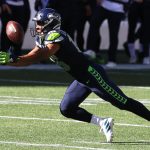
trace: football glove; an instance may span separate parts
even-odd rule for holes
[[[9,53],[0,51],[0,64],[6,64],[10,62],[10,54]]]
[[[0,51],[0,64],[6,65],[4,64],[16,62],[17,58],[16,54],[15,56],[14,53],[14,48],[12,47],[10,47],[8,51],[9,52],[6,52]]]

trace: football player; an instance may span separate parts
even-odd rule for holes
[[[35,22],[35,26],[36,46],[27,54],[18,57],[12,61],[9,53],[5,52],[0,52],[0,64],[3,64],[15,66],[24,66],[29,65],[42,60],[49,58],[57,64],[61,66],[65,71],[75,78],[65,93],[60,105],[60,110],[61,114],[68,118],[70,118],[81,121],[89,123],[98,125],[101,129],[106,137],[107,142],[112,142],[113,138],[113,118],[109,117],[107,118],[99,117],[91,113],[84,109],[79,106],[92,91],[101,98],[109,102],[113,105],[122,110],[126,110],[131,112],[149,121],[150,121],[150,111],[141,103],[127,96],[122,92],[120,88],[115,85],[108,77],[102,66],[93,62],[86,57],[79,49],[74,43],[68,34],[64,31],[60,30],[61,26],[61,19],[60,15],[55,10],[48,8],[39,11],[33,19]]]

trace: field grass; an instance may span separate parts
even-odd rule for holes
[[[104,149],[131,150],[150,150],[150,123],[141,118],[136,116],[133,114],[126,111],[122,111],[99,99],[96,95],[92,94],[87,98],[81,106],[83,107],[92,113],[104,117],[109,116],[115,118],[114,135],[115,135],[113,144],[108,144],[105,142],[105,138],[103,134],[99,134],[99,127],[86,123],[76,122],[74,120],[68,119],[62,116],[59,111],[59,104],[67,87],[65,86],[20,86],[8,86],[1,85],[0,88],[0,150],[74,150],[78,149],[83,150],[100,150]],[[150,109],[150,87],[121,87],[122,89],[127,95],[137,99],[142,102]]]

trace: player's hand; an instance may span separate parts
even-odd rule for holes
[[[9,63],[10,61],[10,54],[9,53],[0,51],[0,64],[4,64],[2,65]]]
[[[6,52],[0,51],[0,64],[4,64],[3,65],[8,63],[12,63],[16,62],[18,57],[17,53],[14,52],[18,52],[14,50],[14,46],[10,46],[10,49],[9,47],[8,52]]]

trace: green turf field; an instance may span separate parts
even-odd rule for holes
[[[62,97],[67,87],[65,86],[36,86],[25,85],[13,86],[16,84],[14,79],[14,85],[9,85],[5,86],[5,84],[0,86],[0,150],[101,150],[105,149],[110,150],[110,149],[125,150],[150,150],[150,123],[141,118],[138,117],[131,113],[124,111],[120,111],[120,110],[101,100],[93,94],[88,97],[82,105],[85,108],[89,111],[97,115],[104,116],[109,116],[115,118],[114,135],[114,143],[110,144],[105,143],[105,138],[101,133],[100,135],[98,127],[87,123],[75,122],[62,116],[59,111],[59,104]],[[142,102],[150,109],[150,87],[121,87],[122,89],[127,95],[137,99]]]

